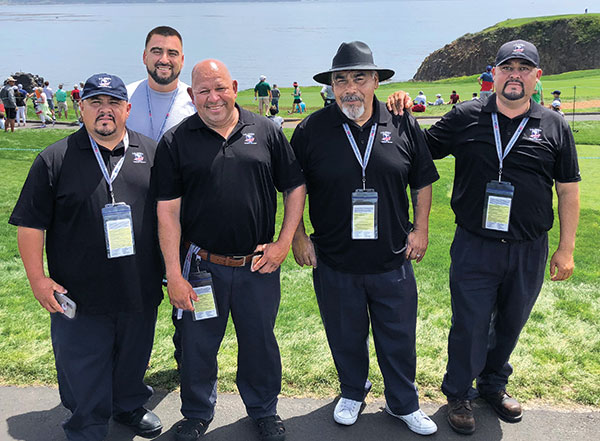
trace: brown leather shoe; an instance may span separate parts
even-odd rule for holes
[[[453,430],[461,434],[469,435],[474,433],[475,429],[475,421],[470,400],[448,400],[447,410],[448,409],[447,419],[450,426]]]
[[[519,402],[508,394],[505,389],[503,389],[495,393],[482,395],[480,396],[489,403],[494,410],[504,421],[512,423],[521,421],[522,417],[522,408]]]

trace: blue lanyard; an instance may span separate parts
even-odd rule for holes
[[[121,169],[125,159],[125,154],[123,156],[118,162],[113,170],[111,175],[109,177],[108,171],[106,165],[103,160],[97,144],[95,140],[88,134],[93,151],[102,173],[105,180],[108,184],[111,197],[113,205],[115,202],[113,188],[112,184],[118,175]],[[125,152],[129,145],[129,141],[127,132],[126,131],[123,141]]]
[[[510,140],[505,149],[502,153],[502,143],[501,139],[499,126],[497,113],[494,111],[491,115],[493,124],[494,135],[497,153],[499,161],[499,177],[498,181],[501,182],[501,177],[503,169],[503,161],[509,153],[521,134],[525,127],[530,117],[523,118],[517,129]]]
[[[350,144],[357,159],[362,169],[362,176],[363,190],[367,189],[366,188],[366,170],[370,157],[377,129],[377,123],[374,123],[371,129],[365,153],[364,159],[363,159],[348,124],[344,122],[343,127]]]
[[[178,92],[178,88],[176,88],[173,93],[169,106],[157,136],[154,141],[159,141],[164,129],[166,123],[169,117],[171,109]],[[154,131],[152,113],[152,109],[150,95],[150,89],[148,83],[146,83],[146,93],[148,110],[149,114],[150,126],[150,133],[153,137]]]

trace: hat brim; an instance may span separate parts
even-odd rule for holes
[[[538,67],[538,63],[531,58],[523,54],[511,54],[511,55],[499,61],[496,61],[496,66],[498,66],[512,59],[522,59],[527,61],[531,63],[533,66]]]
[[[82,100],[85,100],[95,96],[101,95],[105,95],[113,97],[124,101],[128,101],[128,97],[123,97],[123,96],[113,92],[109,91],[102,90],[98,90],[98,91],[91,92],[81,97]]]
[[[320,84],[331,85],[331,73],[335,72],[344,71],[378,71],[379,81],[384,81],[392,77],[396,73],[392,70],[388,69],[383,69],[377,68],[371,65],[353,65],[355,66],[340,67],[331,69],[327,71],[319,73],[313,76],[313,79]]]

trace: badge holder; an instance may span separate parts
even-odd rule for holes
[[[103,221],[104,227],[107,253],[108,259],[132,255],[135,254],[135,248],[131,210],[130,206],[124,203],[116,203],[114,204],[107,204],[102,210]]]
[[[483,221],[482,227],[485,229],[507,232],[509,228],[509,223],[512,201],[514,194],[514,186],[507,182],[492,181],[487,184],[486,188],[484,204]]]
[[[373,240],[378,238],[378,230],[377,226],[378,222],[378,195],[376,191],[372,189],[357,189],[352,194],[352,240]]]
[[[191,274],[189,281],[194,291],[198,297],[198,301],[192,301],[194,309],[192,316],[192,320],[197,321],[218,317],[211,274],[206,271],[201,271],[196,273]]]

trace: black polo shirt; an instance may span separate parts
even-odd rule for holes
[[[551,228],[553,223],[552,192],[554,181],[565,183],[581,181],[574,139],[565,118],[558,113],[543,107],[531,100],[530,109],[524,116],[511,119],[498,113],[503,150],[526,115],[530,118],[519,139],[503,162],[502,180],[510,182],[515,187],[508,232],[495,231],[482,228],[485,191],[488,182],[498,179],[499,163],[495,143],[491,117],[491,113],[497,110],[495,93],[487,101],[471,100],[457,105],[426,132],[425,136],[434,160],[452,154],[455,158],[455,176],[451,204],[456,217],[456,223],[471,232],[486,237],[513,240],[533,240]]]
[[[407,186],[417,189],[430,185],[439,178],[421,131],[413,116],[394,117],[387,111],[384,104],[374,99],[374,114],[370,121],[360,127],[346,117],[340,110],[338,105],[327,106],[306,118],[295,130],[291,142],[305,175],[309,197],[309,211],[314,233],[311,237],[316,247],[318,255],[328,266],[340,271],[360,274],[385,272],[397,268],[403,264],[407,236],[412,227],[409,220]],[[348,123],[363,157],[374,121],[378,124],[372,151],[366,170],[366,187],[375,189],[378,194],[378,240],[351,240],[352,209],[351,196],[356,189],[362,188],[362,169],[353,152],[342,125]]]
[[[162,275],[156,228],[154,196],[149,191],[151,171],[157,142],[129,129],[129,147],[126,152],[122,143],[112,151],[99,146],[110,174],[125,153],[125,163],[113,184],[116,202],[124,202],[131,206],[135,241],[135,255],[108,259],[101,210],[110,200],[108,188],[95,157],[86,130],[82,128],[75,133],[47,147],[35,159],[9,222],[14,225],[33,228],[46,231],[46,252],[50,277],[66,288],[80,311],[88,313],[129,312],[141,311],[145,306],[157,306],[162,298],[161,279]]]
[[[165,133],[158,146],[156,163],[153,171],[159,200],[182,198],[181,222],[183,239],[190,241],[211,252],[226,255],[246,255],[252,253],[258,244],[271,242],[273,238],[277,205],[277,190],[281,192],[292,189],[304,183],[304,178],[290,146],[284,135],[270,120],[235,106],[239,109],[239,121],[227,139],[210,129],[196,113]]]

